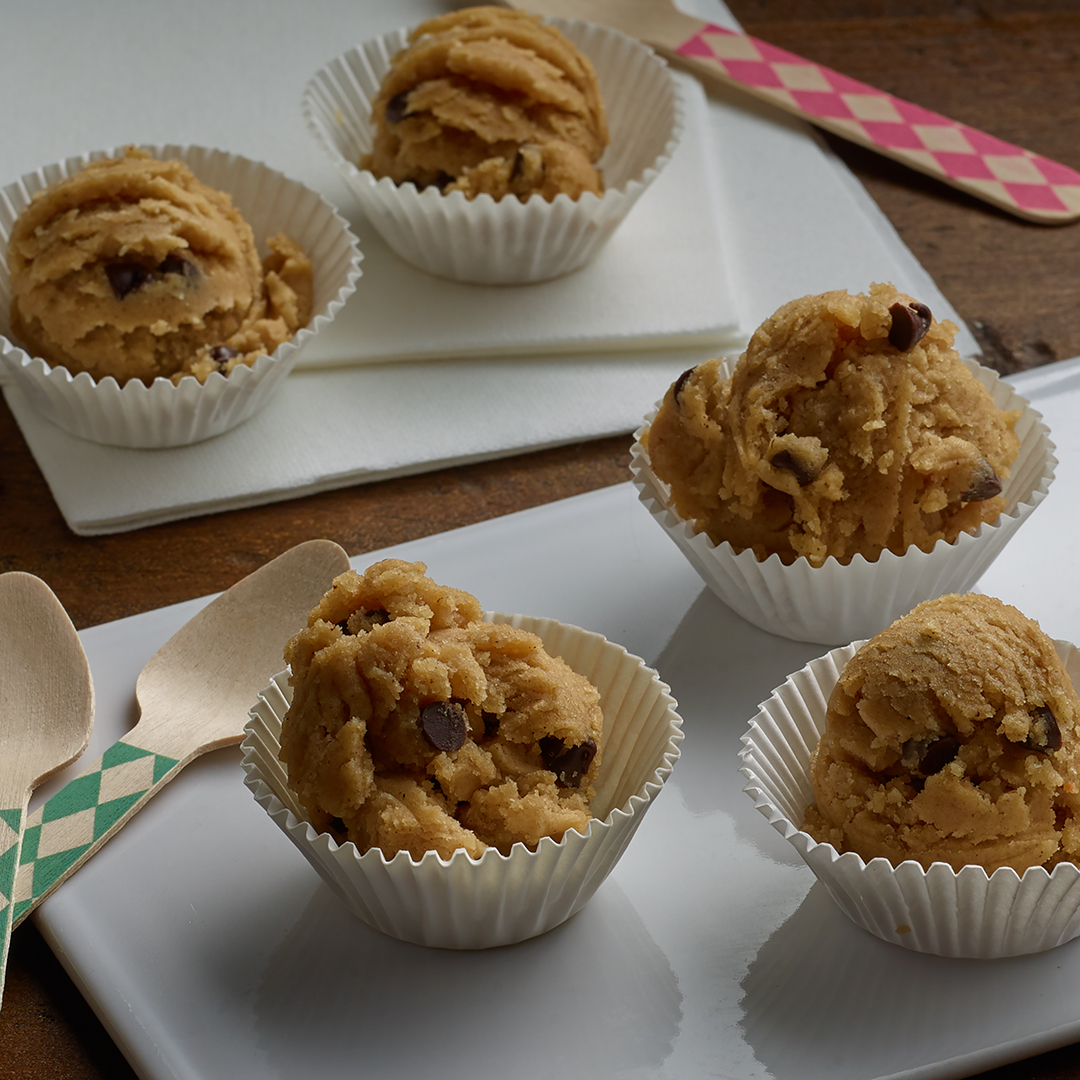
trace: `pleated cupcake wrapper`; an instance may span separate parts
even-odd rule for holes
[[[1015,429],[1022,442],[1019,453],[1003,486],[1006,508],[993,524],[984,524],[974,533],[961,533],[954,543],[940,541],[928,552],[913,546],[901,556],[885,550],[873,563],[858,555],[844,566],[831,557],[819,568],[802,558],[786,566],[776,554],[760,562],[750,549],[736,553],[729,543],[716,544],[679,516],[671,501],[670,488],[654,474],[641,436],[657,414],[654,410],[635,434],[630,469],[642,503],[675,542],[711,590],[744,619],[769,632],[794,640],[834,644],[870,637],[926,599],[969,591],[1048,492],[1057,462],[1048,429],[1037,411],[991,370],[971,361],[964,362],[989,390],[998,408],[1024,411]],[[721,375],[729,378],[735,362],[726,360]]]
[[[444,194],[432,185],[420,192],[412,182],[399,185],[361,169],[357,162],[372,147],[371,105],[394,56],[409,43],[406,28],[353,47],[320,70],[306,86],[301,105],[309,127],[357,196],[367,219],[395,253],[419,269],[444,278],[483,284],[517,284],[547,280],[575,271],[592,260],[670,159],[683,134],[685,121],[682,97],[664,62],[646,47],[616,31],[579,22],[551,20],[594,64],[607,110],[611,141],[600,162],[606,189],[601,198],[587,192],[575,201],[561,194],[550,203],[536,195],[523,204],[514,196],[496,201],[486,194],[469,201],[460,191]]]
[[[1040,867],[1029,868],[1022,876],[1007,867],[990,874],[975,864],[955,872],[947,863],[934,863],[928,870],[912,860],[895,867],[884,857],[867,862],[853,852],[841,854],[830,844],[817,842],[799,827],[814,796],[810,775],[810,758],[825,728],[826,704],[838,677],[862,642],[856,642],[829,652],[792,675],[764,702],[742,739],[741,772],[748,781],[744,788],[760,812],[791,843],[852,922],[880,938],[911,950],[944,956],[989,959],[1040,952],[1080,936],[1080,866],[1062,862],[1050,872]],[[1080,681],[1080,652],[1069,642],[1054,642],[1073,683]]]
[[[615,866],[678,759],[683,725],[668,688],[643,661],[595,633],[547,619],[491,614],[485,618],[526,629],[541,637],[549,654],[561,656],[572,668],[590,679],[600,692],[604,723],[601,766],[591,809],[594,815],[584,834],[570,829],[559,842],[545,836],[534,852],[517,843],[507,857],[492,847],[473,860],[462,849],[446,861],[432,851],[416,862],[404,851],[389,860],[376,848],[361,855],[353,843],[338,844],[331,836],[316,832],[288,786],[285,769],[278,756],[281,723],[291,698],[287,671],[276,676],[251,711],[242,746],[245,782],[260,804],[347,907],[369,925],[393,937],[423,945],[454,949],[479,949],[515,943],[549,931],[580,910]]]
[[[15,219],[36,192],[83,169],[89,162],[122,155],[123,147],[98,151],[43,168],[4,188],[0,195],[0,352],[4,366],[38,411],[69,432],[95,442],[126,447],[156,448],[191,444],[221,434],[248,419],[263,407],[293,368],[299,347],[330,323],[357,285],[362,257],[357,240],[342,217],[317,193],[260,163],[222,151],[193,146],[166,145],[145,147],[155,158],[183,160],[201,181],[226,194],[251,226],[262,255],[267,254],[266,238],[284,231],[301,246],[314,265],[313,318],[293,338],[250,366],[239,365],[227,377],[214,371],[203,384],[190,376],[177,385],[161,377],[149,385],[134,379],[121,386],[112,376],[97,381],[85,372],[76,374],[29,355],[10,334],[11,287],[7,259],[8,242]]]

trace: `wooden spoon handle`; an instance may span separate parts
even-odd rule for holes
[[[13,914],[15,899],[15,881],[20,851],[25,805],[11,808],[0,808],[0,1002],[2,1002],[5,972],[11,932],[14,927]]]
[[[696,30],[686,36],[691,20],[680,18],[663,41],[654,36],[651,43],[674,55],[700,75],[738,88],[849,140],[868,147],[1016,215],[1043,224],[1063,224],[1080,218],[1080,172],[913,104],[755,38],[706,22],[697,22]]]
[[[197,748],[181,760],[122,740],[115,743],[89,769],[71,781],[25,819],[22,847],[15,879],[11,927],[18,925],[52,892],[94,855],[119,829],[206,747]]]

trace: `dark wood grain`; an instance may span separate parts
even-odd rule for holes
[[[0,406],[0,569],[37,573],[49,583],[80,628],[226,588],[265,561],[301,540],[325,535],[357,554],[619,482],[626,477],[628,438],[614,438],[407,479],[385,482],[103,538],[78,538],[67,529],[6,405]],[[1075,0],[978,0],[731,0],[730,6],[749,32],[873,85],[1080,169],[1080,7]],[[990,364],[1005,373],[1080,354],[1080,226],[1048,227],[1021,222],[885,159],[832,138],[828,142],[861,179],[910,247],[974,331]],[[30,922],[14,933],[0,1023],[0,1080],[130,1080],[134,1075]],[[1058,1080],[1080,1076],[1080,1044],[984,1074],[986,1080]]]

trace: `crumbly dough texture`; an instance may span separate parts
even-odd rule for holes
[[[112,375],[121,384],[134,377],[148,383],[161,376],[177,382],[188,374],[204,381],[213,370],[224,374],[275,349],[310,321],[314,280],[311,262],[297,244],[282,233],[268,240],[269,256],[261,262],[252,231],[226,195],[201,183],[181,161],[159,161],[131,147],[119,158],[100,161],[38,193],[16,221],[9,245],[13,331],[32,354],[77,373],[85,371],[98,380]]]
[[[419,189],[435,184],[445,192],[460,190],[470,199],[484,192],[496,200],[512,194],[524,202],[534,193],[549,201],[562,192],[575,199],[587,191],[601,195],[604,183],[595,165],[609,139],[604,105],[593,65],[561,32],[530,14],[497,7],[473,7],[428,20],[411,31],[410,44],[395,57],[371,109],[375,132],[372,150],[361,158],[361,167],[399,184],[412,181]]]
[[[417,860],[430,850],[447,859],[460,848],[477,857],[490,845],[507,854],[516,841],[534,849],[544,835],[560,840],[567,829],[585,830],[600,758],[603,719],[597,690],[559,658],[548,655],[538,637],[521,629],[482,621],[478,601],[466,592],[439,585],[426,576],[424,564],[385,559],[361,574],[353,570],[339,576],[286,649],[294,698],[283,722],[280,753],[290,784],[316,828],[353,841],[361,852],[378,847],[388,859],[403,850]],[[458,738],[446,738],[444,723],[457,726]]]
[[[866,295],[836,291],[795,300],[782,307],[756,331],[729,380],[720,378],[720,360],[709,360],[681,376],[668,391],[644,439],[655,474],[670,486],[672,503],[679,514],[716,543],[727,541],[737,550],[752,549],[759,560],[775,554],[787,564],[802,556],[818,567],[830,556],[845,564],[858,554],[873,562],[885,549],[900,555],[912,545],[925,550],[996,519],[1006,504],[998,492],[1020,447],[1014,428],[1021,412],[1002,412],[953,348],[955,325],[934,320],[927,308],[889,285],[875,284]]]
[[[923,603],[863,646],[847,665],[830,697],[825,732],[811,760],[815,803],[808,808],[803,828],[818,840],[869,859],[881,856],[896,864],[911,858],[928,868],[936,860],[957,869],[975,863],[990,871],[1007,866],[1022,874],[1026,868],[1080,858],[1080,701],[1050,639],[1020,611],[986,595],[949,595]]]

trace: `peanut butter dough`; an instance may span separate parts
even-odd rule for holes
[[[585,830],[600,758],[603,719],[597,689],[558,658],[548,656],[537,636],[512,627],[483,622],[478,601],[466,592],[440,586],[426,576],[424,564],[385,559],[361,574],[351,570],[338,578],[286,649],[294,698],[283,722],[280,757],[287,767],[288,781],[317,829],[354,842],[361,852],[378,847],[388,859],[403,850],[416,859],[431,850],[448,859],[459,847],[476,857],[490,845],[507,854],[516,841],[534,849],[544,835],[559,840],[567,829]]]
[[[226,195],[201,183],[181,161],[157,161],[141,150],[129,149],[123,157],[96,162],[38,194],[18,218],[11,236],[8,258],[12,281],[12,328],[31,354],[76,373],[85,371],[98,380],[111,375],[122,384],[131,379],[180,378],[191,374],[203,382],[212,371],[227,372],[273,350],[309,322],[312,304],[312,265],[298,246],[283,233],[268,240],[270,255],[261,263],[252,231]]]
[[[911,858],[926,867],[939,860],[957,869],[975,863],[991,872],[1006,865],[1018,871],[1080,858],[1080,701],[1050,639],[1033,620],[990,596],[948,595],[923,603],[863,646],[847,665],[829,699],[824,734],[811,762],[816,804],[809,806],[803,828],[818,840],[869,859],[880,856],[896,864]]]
[[[1020,447],[1014,428],[1020,413],[999,411],[986,388],[968,370],[953,347],[955,325],[934,320],[928,308],[886,284],[859,295],[838,291],[791,301],[760,326],[729,380],[720,377],[720,360],[710,360],[683,374],[668,391],[644,439],[655,475],[668,484],[676,512],[717,543],[728,541],[737,550],[752,549],[759,560],[775,554],[787,564],[802,556],[818,567],[830,556],[845,564],[858,554],[873,562],[885,549],[900,555],[913,545],[925,550],[996,519],[1006,504],[999,492]]]
[[[575,199],[587,190],[600,195],[604,185],[595,165],[608,141],[606,115],[595,72],[589,60],[557,29],[528,14],[498,7],[475,7],[425,21],[410,34],[410,45],[395,57],[372,107],[372,119],[376,129],[372,151],[361,159],[361,167],[397,183],[413,182],[419,189],[433,184],[445,191],[461,190],[468,199],[485,192],[497,200],[510,194],[525,202],[534,193],[550,201],[561,192]]]

